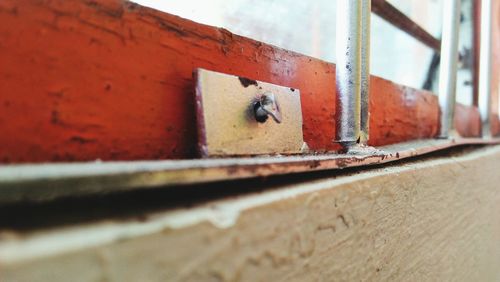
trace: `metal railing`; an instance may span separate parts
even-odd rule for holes
[[[417,24],[384,0],[362,0],[358,1],[346,0],[338,0],[337,17],[337,45],[336,49],[337,59],[336,84],[337,96],[337,111],[338,115],[336,141],[348,148],[357,144],[365,145],[369,138],[368,129],[369,111],[368,107],[369,99],[370,16],[373,7],[373,12],[441,54],[439,81],[439,102],[441,114],[441,126],[439,134],[439,138],[455,138],[460,137],[454,128],[454,113],[456,102],[456,88],[457,66],[459,58],[458,49],[461,0],[444,0],[442,40],[436,39]],[[491,0],[482,0],[479,81],[479,110],[481,117],[483,138],[491,137],[491,20]]]
[[[369,60],[370,44],[369,40],[370,34],[370,0],[350,1],[352,0],[339,0],[337,3],[337,44],[336,48],[337,60],[336,76],[337,106],[338,119],[336,140],[346,147],[349,147],[357,143],[368,141],[368,121],[369,113],[368,109],[369,97]]]
[[[438,53],[441,51],[441,45],[440,40],[434,37],[418,24],[385,0],[372,0],[372,12],[382,18],[402,31],[408,34],[425,45],[432,49]]]
[[[439,79],[439,87],[438,94],[441,113],[441,124],[439,137],[443,138],[447,138],[451,136],[457,136],[454,126],[454,115],[456,99],[456,89],[458,54],[458,45],[460,18],[460,10],[461,0],[445,0],[443,9],[442,26],[441,57]]]
[[[491,114],[491,62],[492,52],[491,48],[492,42],[492,0],[481,0],[481,15],[480,38],[480,51],[479,74],[479,101],[478,106],[481,117],[482,125],[482,133],[483,137],[491,137],[491,120],[490,122]]]

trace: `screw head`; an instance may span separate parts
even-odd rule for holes
[[[267,121],[269,115],[271,116],[275,122],[280,123],[282,122],[282,118],[279,105],[275,98],[274,94],[268,92],[263,94],[262,94],[256,102],[254,102],[254,111],[255,117],[257,122],[263,123]]]
[[[255,102],[253,107],[254,113],[255,118],[257,122],[261,123],[265,123],[268,119],[268,114],[264,109],[263,111],[261,103],[262,102],[259,101]]]

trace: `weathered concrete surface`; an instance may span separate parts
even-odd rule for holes
[[[269,191],[210,203],[200,206],[149,215],[146,220],[114,221],[35,232],[27,234],[3,231],[0,243],[0,281],[497,281],[500,277],[500,197],[498,165],[500,161],[500,145],[476,150],[460,156],[420,161],[297,185],[290,185]]]

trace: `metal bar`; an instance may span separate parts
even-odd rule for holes
[[[480,55],[479,78],[479,108],[482,124],[482,133],[483,137],[491,137],[490,119],[491,107],[491,55],[492,33],[491,27],[492,21],[492,0],[481,0],[481,22],[480,45]]]
[[[340,0],[337,2],[336,37],[337,37],[336,48],[337,63],[336,74],[337,123],[336,140],[345,146],[349,146],[354,144],[359,141],[360,137],[361,75],[361,49],[362,1]]]
[[[479,64],[480,42],[480,18],[481,20],[480,11],[481,1],[473,1],[472,5],[473,9],[472,13],[473,23],[473,49],[472,47],[473,53],[473,66],[472,70],[473,78],[473,100],[472,105],[478,108],[479,90]]]
[[[410,35],[422,43],[429,47],[433,49],[438,53],[440,52],[440,41],[430,34],[420,26],[396,8],[389,3],[384,0],[372,0],[372,11],[376,14],[390,23],[396,27]]]
[[[271,157],[231,158],[153,161],[112,162],[61,163],[57,164],[0,166],[0,206],[17,202],[46,201],[69,196],[73,197],[80,196],[105,194],[129,191],[135,191],[147,188],[164,188],[173,186],[199,184],[223,181],[319,171],[380,164],[396,161],[448,148],[469,144],[500,144],[500,138],[485,139],[479,138],[460,138],[455,140],[447,139],[436,139],[420,140],[380,147],[370,153],[358,155],[346,154],[333,154]]]
[[[362,0],[362,12],[361,19],[362,23],[361,30],[361,100],[360,133],[360,140],[362,144],[366,144],[369,138],[369,115],[370,117],[369,108],[370,80],[370,32],[371,10],[371,0]]]
[[[441,120],[440,137],[444,138],[448,138],[450,134],[454,136],[454,125],[453,127],[456,95],[456,85],[458,54],[458,43],[460,19],[460,0],[445,0],[444,2],[442,24],[441,61],[439,83],[439,103],[441,111]]]

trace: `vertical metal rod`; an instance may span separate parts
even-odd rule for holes
[[[445,0],[443,9],[441,51],[441,57],[439,83],[439,103],[441,111],[441,122],[440,137],[445,138],[455,134],[454,129],[454,115],[456,96],[456,85],[458,54],[458,48],[460,17],[461,10],[460,5],[461,0]]]
[[[481,16],[480,39],[480,51],[479,74],[479,101],[478,105],[482,123],[482,133],[483,137],[491,137],[490,119],[491,107],[491,55],[492,33],[491,27],[492,23],[492,0],[481,0]]]
[[[337,93],[336,98],[337,122],[336,141],[347,147],[357,143],[360,138],[361,82],[361,33],[362,1],[352,0],[337,0],[337,6],[336,29],[336,54],[337,58],[336,73],[336,89]]]
[[[360,138],[361,144],[366,144],[369,139],[369,105],[370,83],[370,32],[371,10],[371,0],[362,0],[361,17],[362,24],[361,25],[361,91],[361,95]]]

